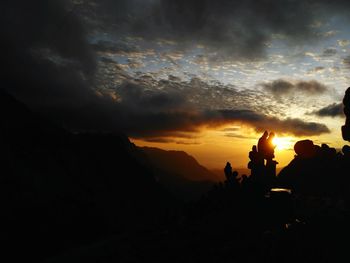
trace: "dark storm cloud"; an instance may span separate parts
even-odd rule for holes
[[[274,37],[281,37],[291,44],[311,42],[320,38],[323,34],[314,26],[316,21],[327,22],[331,17],[340,12],[346,13],[350,6],[346,1],[335,1],[329,2],[325,0],[283,0],[279,1],[261,0],[238,1],[224,0],[156,0],[120,0],[116,1],[108,0],[100,0],[87,2],[95,2],[94,15],[94,24],[98,24],[100,29],[107,29],[120,35],[129,35],[151,40],[158,39],[172,40],[178,43],[183,47],[194,43],[203,45],[207,50],[211,59],[220,61],[225,59],[254,60],[264,57],[267,45]],[[325,51],[324,55],[328,56],[333,55],[335,50],[330,49]]]
[[[223,0],[219,1],[200,0],[181,0],[141,1],[137,0],[125,1],[115,1],[105,0],[96,2],[98,12],[102,13],[100,23],[108,25],[117,24],[116,30],[120,33],[126,33],[149,39],[156,39],[160,38],[173,40],[183,44],[196,42],[203,45],[213,53],[213,59],[224,59],[228,58],[245,59],[256,59],[264,56],[267,42],[271,40],[273,34],[284,35],[292,41],[300,41],[314,36],[311,26],[313,22],[313,6],[306,1],[270,1],[266,0],[238,1]]]
[[[128,53],[130,52],[141,51],[137,48],[129,44],[121,42],[115,42],[103,40],[101,40],[96,43],[92,44],[91,43],[92,48],[96,51],[106,53]]]
[[[295,83],[293,83],[289,81],[281,79],[279,79],[271,82],[262,84],[263,88],[267,91],[278,97],[284,95],[290,94],[294,92],[299,92],[310,95],[316,95],[321,94],[327,91],[328,88],[326,86],[319,82],[314,80],[308,81],[299,81]]]
[[[35,107],[46,104],[56,107],[78,106],[90,98],[93,92],[88,89],[87,82],[92,80],[96,65],[94,54],[86,40],[86,33],[81,23],[74,14],[74,10],[68,9],[67,1],[50,1],[40,0],[36,1],[15,0],[11,1],[1,1],[0,6],[0,13],[1,17],[0,32],[3,39],[0,44],[2,52],[2,66],[1,75],[2,87],[23,101]]]
[[[315,111],[310,112],[312,113],[307,113],[311,115],[316,115],[320,117],[344,117],[343,108],[343,104],[341,103],[338,104],[334,103]]]

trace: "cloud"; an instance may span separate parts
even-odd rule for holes
[[[218,104],[214,107],[206,104],[206,100],[210,100],[213,94],[218,94],[218,87],[207,85],[200,93],[197,85],[204,86],[196,80],[185,82],[178,79],[156,81],[152,78],[128,79],[114,90],[118,100],[113,100],[107,96],[101,96],[83,108],[79,111],[70,112],[69,116],[65,116],[65,125],[77,130],[89,130],[122,131],[134,138],[164,142],[173,137],[191,139],[196,138],[200,130],[204,128],[218,129],[228,125],[242,125],[254,128],[258,132],[268,129],[281,134],[291,134],[297,136],[310,136],[328,133],[329,129],[325,125],[312,122],[307,122],[294,118],[280,119],[257,111],[252,107],[241,110],[242,104],[230,103],[231,108],[224,108],[225,103]],[[234,91],[228,94],[235,94],[236,100],[241,101],[248,99],[247,94]],[[200,101],[196,101],[194,96],[199,92]],[[184,93],[184,89],[190,91]]]
[[[272,130],[278,133],[286,134],[292,134],[296,136],[311,136],[318,135],[326,133],[330,133],[330,131],[326,125],[314,122],[307,122],[297,118],[289,118],[281,120],[275,117],[268,118],[269,125],[267,125],[268,129]],[[264,124],[257,125],[257,130],[260,131],[266,130]]]
[[[313,68],[309,70],[308,69],[308,73],[323,73],[326,69],[326,68],[322,66],[318,66]]]
[[[315,115],[321,117],[344,117],[343,108],[343,104],[341,103],[338,104],[334,103],[332,104],[331,104],[318,110],[307,113],[310,115]]]
[[[348,46],[350,43],[350,41],[345,39],[341,39],[343,40],[337,40],[338,45],[342,47]]]
[[[265,51],[268,43],[272,40],[274,35],[281,35],[292,43],[309,41],[313,38],[317,38],[316,29],[312,28],[315,18],[313,3],[302,1],[260,1],[256,0],[240,2],[227,0],[215,1],[204,1],[192,0],[182,1],[162,0],[158,1],[122,0],[115,1],[108,0],[90,1],[94,3],[94,12],[86,3],[86,8],[93,12],[90,16],[90,23],[99,29],[103,27],[107,30],[113,31],[119,35],[128,35],[145,39],[159,41],[159,39],[178,44],[183,48],[193,44],[193,39],[199,45],[203,46],[208,52],[209,58],[221,61],[230,58],[234,58],[238,60],[255,60],[265,57]]]
[[[119,42],[115,42],[108,40],[100,40],[95,43],[92,43],[91,46],[95,51],[105,53],[119,54],[123,53],[140,52],[140,51],[137,47],[130,44],[131,43]]]
[[[219,131],[230,133],[234,133],[237,132],[242,128],[238,127],[231,127],[229,128],[225,128]]]
[[[260,132],[266,129],[273,130],[279,133],[290,134],[298,136],[310,136],[330,132],[325,125],[311,122],[307,122],[297,119],[281,119],[263,114],[250,109],[224,109],[201,107],[189,98],[192,97],[183,92],[183,87],[189,84],[195,85],[195,82],[184,83],[175,81],[169,82],[160,79],[158,84],[162,85],[162,89],[149,89],[147,82],[137,81],[128,81],[116,89],[119,99],[120,100],[112,102],[103,97],[98,107],[91,105],[87,108],[92,112],[88,114],[89,119],[79,118],[80,122],[75,120],[73,124],[77,128],[81,129],[94,127],[97,123],[99,128],[103,127],[106,130],[121,130],[135,138],[154,139],[158,140],[162,138],[172,137],[193,138],[203,128],[218,128],[230,124],[237,124],[249,126],[254,128]],[[82,126],[77,127],[78,124]]]
[[[343,65],[347,68],[350,68],[350,56],[348,56],[342,59],[344,60],[342,61]]]
[[[220,127],[228,124],[237,123],[253,127],[258,131],[268,129],[296,135],[317,135],[330,132],[325,125],[291,118],[281,119],[266,113],[271,110],[266,98],[261,97],[261,91],[239,90],[232,85],[214,84],[207,83],[197,78],[185,81],[178,78],[154,79],[149,75],[131,76],[117,63],[109,57],[108,53],[120,52],[135,53],[135,57],[139,56],[138,51],[125,46],[98,41],[94,44],[89,43],[86,22],[78,9],[70,9],[67,1],[33,1],[16,0],[0,2],[0,14],[4,23],[0,24],[0,32],[5,41],[0,42],[3,51],[2,62],[4,66],[1,72],[2,87],[34,109],[73,130],[120,131],[137,138],[155,138],[174,137],[191,138],[203,127]],[[269,2],[263,4],[254,1],[246,3],[224,1],[220,4],[207,1],[100,1],[96,6],[96,11],[108,8],[106,17],[119,26],[119,30],[141,36],[156,39],[161,35],[170,39],[189,41],[194,38],[211,50],[219,50],[219,57],[224,54],[241,59],[254,59],[264,54],[264,44],[270,37],[264,30],[283,33],[295,39],[307,32],[299,20],[308,24],[310,18],[295,18],[301,11],[302,3],[297,3],[287,13],[283,4]],[[324,92],[327,88],[316,81],[291,83],[282,80],[267,84],[265,88],[275,94],[282,94],[298,90],[313,94]],[[153,15],[146,20],[144,15],[149,15],[152,10]],[[267,11],[272,11],[276,16],[271,16]],[[106,25],[104,20],[97,26]],[[103,54],[97,59],[96,52]],[[96,19],[106,19],[97,15]]]
[[[223,136],[232,138],[245,139],[256,139],[256,137],[251,136],[247,136],[235,133],[227,133]]]
[[[168,0],[87,0],[80,5],[82,16],[87,18],[88,25],[96,31],[107,31],[113,33],[119,37],[128,36],[158,43],[170,43],[175,48],[184,49],[199,45],[204,48],[209,59],[213,61],[221,61],[230,59],[241,60],[255,60],[264,58],[266,54],[266,48],[278,35],[286,44],[309,43],[334,35],[337,31],[331,30],[325,32],[314,24],[324,25],[341,12],[345,16],[350,6],[346,1],[342,0],[329,2],[325,0],[311,0],[307,1],[299,0],[291,1],[287,0],[275,1],[262,0],[238,1],[222,0],[214,1],[182,0],[176,1]],[[325,52],[326,56],[334,55],[334,49]]]
[[[2,1],[0,5],[0,14],[2,18],[0,26],[0,33],[4,41],[0,41],[0,46],[3,51],[1,62],[3,66],[0,72],[2,87],[7,90],[21,100],[34,107],[40,107],[39,105],[49,105],[53,108],[59,108],[78,107],[92,98],[94,93],[89,87],[93,80],[94,73],[96,69],[96,57],[87,40],[87,34],[85,28],[69,7],[68,1],[47,1],[43,0],[33,1],[16,0],[14,1]]]
[[[222,112],[225,120],[234,121],[240,121],[245,124],[248,124],[255,128],[258,132],[262,132],[266,130],[272,130],[277,133],[284,134],[292,134],[296,136],[309,136],[318,135],[331,132],[326,125],[313,122],[306,122],[300,119],[296,118],[292,118],[280,119],[276,117],[267,116],[259,113],[247,110],[240,111],[224,110],[220,112]]]
[[[334,36],[338,34],[339,32],[336,30],[330,30],[328,31],[319,33],[319,35],[325,38],[329,38]]]
[[[282,79],[278,79],[271,82],[261,84],[264,89],[272,94],[277,97],[290,94],[293,92],[299,92],[310,95],[318,95],[323,93],[327,91],[329,89],[323,84],[319,83],[319,82],[314,80],[308,81],[302,81],[292,82]]]
[[[337,54],[337,50],[334,48],[328,48],[324,50],[322,56],[326,57],[330,57],[335,55]]]

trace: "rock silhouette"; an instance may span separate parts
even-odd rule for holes
[[[295,143],[294,148],[296,154],[294,159],[279,173],[279,183],[286,187],[290,187],[301,193],[322,196],[337,196],[342,199],[350,200],[350,196],[347,189],[350,182],[349,178],[347,175],[350,170],[350,158],[349,151],[350,147],[347,145],[343,146],[342,151],[337,152],[335,148],[330,147],[326,144],[318,145],[314,145],[313,141],[309,140],[302,140]],[[347,118],[344,126],[342,126],[342,133],[344,140],[348,140],[349,115],[350,95],[350,89],[348,88],[343,99],[344,107],[344,112]]]
[[[344,109],[344,113],[346,117],[345,125],[343,126],[342,127],[342,135],[344,140],[349,141],[350,141],[350,86],[346,91],[345,95],[343,99]]]
[[[278,162],[272,159],[275,157],[274,153],[275,145],[273,145],[273,140],[275,136],[274,132],[267,133],[269,132],[265,131],[258,141],[257,146],[254,145],[248,155],[250,160],[247,167],[251,170],[251,175],[250,177],[252,181],[255,181],[255,184],[260,186],[262,191],[266,191],[268,189],[273,185],[276,175],[276,166]]]
[[[302,140],[295,143],[294,148],[295,153],[301,158],[311,158],[315,156],[316,152],[316,148],[312,141],[310,140]]]
[[[298,192],[305,194],[321,195],[324,194],[333,195],[339,192],[339,188],[344,182],[341,178],[344,173],[341,170],[341,163],[347,159],[341,154],[337,154],[335,149],[328,146],[329,145],[323,144],[322,146],[314,145],[311,140],[306,140],[302,141],[298,141],[294,147],[296,154],[294,159],[284,168],[280,171],[278,178],[282,186],[291,188]]]

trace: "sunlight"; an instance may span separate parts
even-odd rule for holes
[[[295,141],[295,139],[291,137],[278,137],[276,136],[273,140],[273,144],[276,145],[276,150],[283,150],[292,149],[294,145]]]

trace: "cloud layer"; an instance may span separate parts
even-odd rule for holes
[[[137,52],[138,47],[122,46],[110,46],[107,42],[99,41],[92,45],[88,40],[90,35],[85,25],[87,19],[89,23],[96,21],[89,16],[85,18],[82,11],[91,16],[88,9],[75,9],[71,1],[16,1],[1,1],[0,13],[4,22],[0,26],[0,34],[7,40],[0,43],[2,50],[6,50],[3,55],[2,62],[5,66],[1,73],[2,87],[29,106],[71,129],[84,130],[123,131],[132,136],[140,138],[154,138],[174,136],[183,137],[193,136],[201,127],[217,127],[228,124],[237,123],[253,127],[259,132],[267,129],[299,136],[310,136],[330,132],[324,124],[303,121],[297,118],[274,117],[273,107],[266,103],[269,98],[263,98],[264,93],[256,90],[240,90],[231,85],[207,83],[194,77],[187,81],[171,76],[167,79],[157,78],[144,74],[132,76],[111,58],[98,56],[95,52]],[[195,38],[208,48],[239,59],[253,59],[263,55],[265,42],[271,37],[271,33],[282,33],[296,40],[300,37],[310,33],[305,24],[310,24],[312,20],[301,12],[310,8],[303,2],[293,2],[293,7],[287,12],[286,6],[274,1],[250,1],[238,4],[231,1],[135,1],[103,1],[95,2],[97,12],[106,12],[106,16],[92,27],[96,30],[108,20],[114,21],[112,25],[118,24],[120,28],[116,32],[123,31],[154,39],[161,37],[187,42]],[[296,91],[314,94],[325,92],[327,88],[316,81],[292,83],[284,80],[277,80],[263,85],[265,90],[275,95],[281,95]],[[81,1],[84,6],[95,1]],[[287,6],[291,7],[292,3],[288,1]]]
[[[151,137],[165,137],[169,136],[186,137],[196,136],[193,133],[198,131],[204,127],[216,128],[225,125],[237,123],[255,128],[258,133],[267,129],[273,130],[281,134],[292,134],[298,136],[308,136],[317,135],[330,132],[328,128],[323,124],[312,122],[306,122],[296,118],[291,118],[281,119],[257,112],[251,109],[239,109],[240,105],[232,104],[230,109],[200,107],[206,100],[212,97],[211,89],[215,90],[216,86],[209,86],[208,92],[202,91],[200,101],[195,102],[190,90],[196,90],[195,81],[188,82],[161,80],[155,83],[155,79],[147,81],[143,79],[142,81],[129,81],[125,82],[115,91],[118,95],[118,101],[112,104],[108,115],[114,120],[113,124],[118,128],[126,132],[131,136],[144,138]],[[235,94],[237,100],[242,100],[247,99],[247,95],[233,90],[231,95]],[[157,87],[149,90],[150,83]],[[185,89],[189,89],[189,93],[186,93]]]
[[[275,96],[279,96],[286,95],[296,92],[301,92],[305,94],[312,95],[318,95],[323,93],[327,91],[328,88],[324,85],[315,80],[307,81],[298,81],[294,83],[286,80],[280,79],[271,82],[262,84],[263,88],[267,91],[271,93]]]
[[[343,106],[342,102],[338,104],[334,103],[332,104],[331,104],[318,110],[309,113],[320,117],[344,117]]]
[[[331,3],[325,0],[310,0],[306,1],[298,0],[283,0],[279,1],[259,0],[240,1],[220,0],[215,1],[207,0],[180,0],[176,1],[170,0],[119,0],[115,1],[109,0],[90,1],[82,5],[84,17],[88,12],[90,25],[98,30],[102,27],[115,32],[119,35],[138,37],[150,40],[156,40],[163,39],[177,43],[183,48],[189,45],[200,45],[206,48],[209,59],[222,61],[227,59],[244,60],[257,60],[265,57],[267,47],[274,39],[282,39],[291,44],[302,44],[320,40],[318,39],[326,33],[321,31],[317,24],[326,22],[337,14],[347,15],[346,10],[350,10],[350,6],[347,1],[338,0]],[[324,51],[324,56],[332,56],[336,54],[336,50],[329,48]]]

